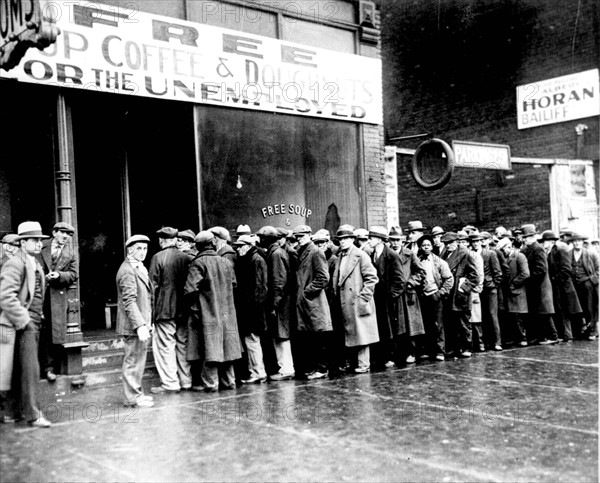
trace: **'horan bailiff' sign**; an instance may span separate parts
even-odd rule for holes
[[[20,81],[122,94],[234,107],[375,124],[382,124],[382,99],[381,60],[337,52],[187,21],[120,8],[84,2],[53,2],[53,19],[62,32],[55,43],[43,51],[29,50],[18,66],[7,72],[0,72],[0,77],[15,78]]]
[[[600,115],[599,70],[594,69],[578,73],[532,83],[517,87],[517,103],[518,129],[523,129]]]

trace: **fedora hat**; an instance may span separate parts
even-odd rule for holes
[[[558,240],[558,238],[552,230],[545,230],[541,235],[541,240],[544,241],[548,241],[552,240],[554,241]]]
[[[459,230],[456,234],[457,236],[457,240],[468,240],[469,238],[468,234],[463,230]]]
[[[418,231],[424,231],[425,229],[421,221],[417,220],[415,221],[409,221],[408,224],[407,232]]]
[[[248,224],[242,224],[238,226],[236,230],[236,235],[239,236],[246,234],[246,235],[250,235],[252,234],[251,229]]]
[[[475,232],[468,235],[468,240],[471,241],[480,241],[484,238],[481,233],[477,232]]]
[[[373,226],[369,228],[369,237],[377,237],[382,239],[385,241],[389,240],[388,239],[388,234],[387,230],[383,227],[379,226]]]
[[[367,230],[363,228],[358,228],[354,230],[354,235],[355,235],[357,239],[365,240],[368,239],[369,234],[368,230]]]
[[[436,226],[432,228],[431,233],[432,236],[443,235],[445,232],[442,227],[438,226]]]
[[[573,232],[570,238],[571,241],[582,240],[588,240],[588,237],[584,235],[577,233]]]
[[[75,230],[73,226],[66,222],[57,222],[53,227],[53,231],[61,231],[71,234],[69,235],[73,235]]]
[[[356,236],[354,227],[348,224],[344,224],[339,227],[336,233],[336,238],[338,239],[351,237],[354,238],[358,237]]]
[[[125,247],[128,247],[136,243],[144,243],[149,244],[150,240],[147,236],[138,234],[132,236],[128,238],[125,244]]]
[[[523,237],[532,236],[537,234],[537,232],[536,228],[534,224],[524,224],[526,225],[522,225],[521,229]]]
[[[328,230],[324,229],[319,229],[315,234],[311,236],[311,240],[314,242],[321,241],[326,242],[330,241],[330,235]]]
[[[43,235],[40,223],[35,221],[26,221],[19,224],[17,234],[18,232],[18,238],[19,240],[31,238],[49,238],[49,236]]]
[[[402,228],[398,226],[392,226],[389,232],[389,239],[398,240],[404,240],[407,238],[406,237],[403,233]]]

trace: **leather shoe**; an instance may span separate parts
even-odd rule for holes
[[[248,379],[242,380],[242,383],[245,384],[260,384],[266,382],[267,378],[265,377],[259,377],[253,376]]]
[[[44,428],[49,428],[51,425],[50,421],[49,421],[42,416],[41,415],[38,419],[31,421],[29,421],[29,425],[33,427]]]
[[[295,373],[276,373],[278,374],[271,375],[269,379],[272,381],[280,381],[293,379],[295,377]]]
[[[362,367],[358,367],[354,368],[354,373],[360,374],[364,373],[368,373],[369,372],[369,368],[368,366],[364,366]]]
[[[48,382],[52,382],[56,381],[57,377],[55,373],[51,370],[47,370],[49,371],[46,371],[46,378]]]

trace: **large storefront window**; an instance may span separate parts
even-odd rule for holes
[[[204,227],[220,225],[234,230],[240,224],[249,224],[254,231],[265,225],[280,226],[290,228],[307,222],[314,230],[324,227],[334,232],[341,223],[350,223],[359,226],[364,220],[359,189],[361,173],[359,160],[358,127],[351,123],[223,108],[202,106],[197,108],[202,174],[202,213]]]

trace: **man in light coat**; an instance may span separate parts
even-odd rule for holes
[[[324,255],[311,240],[312,229],[306,225],[300,225],[292,230],[299,245],[298,252],[298,263],[296,271],[296,310],[298,335],[303,339],[302,349],[306,376],[309,380],[322,378],[328,376],[329,358],[329,348],[333,329],[330,311],[325,291],[329,282],[328,266]]]
[[[148,272],[143,263],[147,255],[149,238],[143,235],[134,235],[127,240],[125,245],[127,254],[117,273],[116,278],[118,302],[116,333],[124,337],[125,351],[122,369],[123,376],[124,404],[129,407],[153,407],[152,397],[144,394],[142,386],[142,379],[147,357],[147,352],[151,334],[153,298],[153,292]]]
[[[6,401],[7,392],[12,389],[10,381],[17,380],[19,387],[14,388],[15,398],[22,413],[15,415],[17,420],[22,415],[32,427],[47,428],[52,424],[43,416],[38,399],[38,384],[40,373],[38,359],[39,332],[43,316],[43,303],[45,292],[45,277],[41,266],[35,257],[40,254],[42,247],[42,238],[49,238],[42,234],[39,222],[28,221],[20,224],[18,230],[19,249],[2,267],[0,274],[0,389],[3,407]],[[2,415],[5,422],[7,415]],[[13,361],[15,365],[13,378]]]
[[[350,225],[341,225],[336,234],[340,244],[340,249],[334,268],[332,284],[334,295],[341,308],[341,317],[343,321],[346,347],[357,349],[357,363],[353,370],[357,373],[364,373],[369,371],[370,365],[370,345],[379,341],[374,299],[373,298],[374,288],[378,280],[377,272],[366,253],[354,245],[354,228]]]

